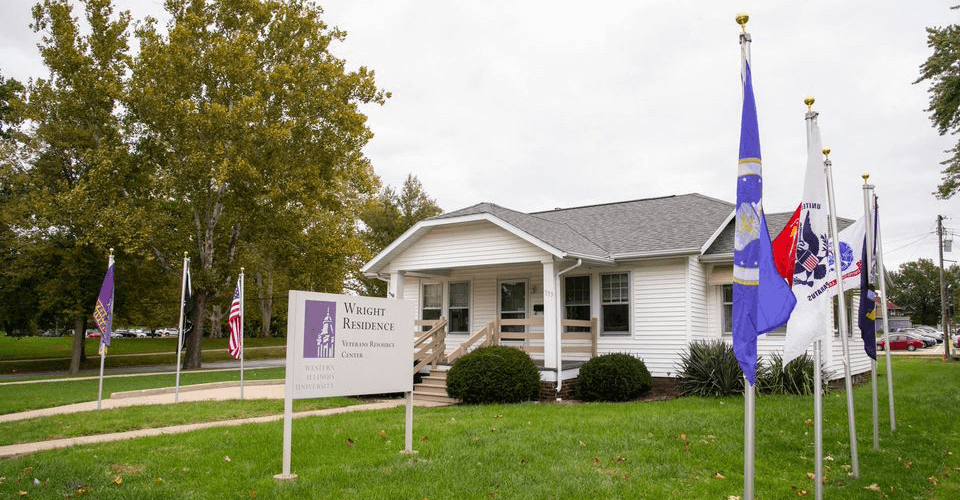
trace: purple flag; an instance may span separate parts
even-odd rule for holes
[[[114,290],[114,265],[111,263],[105,276],[95,308],[94,314],[94,318],[101,333],[100,347],[110,346],[110,338],[112,331],[112,321]]]

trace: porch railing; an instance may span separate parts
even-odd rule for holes
[[[415,365],[412,373],[416,373],[429,364],[435,369],[437,364],[444,361],[446,346],[445,342],[446,334],[446,327],[448,322],[446,318],[442,317],[437,320],[416,320],[417,327],[430,326],[429,330],[422,332],[416,332],[414,346],[415,358]]]
[[[526,319],[495,319],[473,334],[458,347],[446,356],[445,363],[451,363],[460,357],[478,347],[503,344],[514,345],[529,354],[536,353],[543,353],[543,332],[501,332],[501,326],[543,326],[544,322],[542,317]],[[582,320],[562,319],[559,327],[564,330],[568,327],[589,328],[589,331],[563,331],[561,335],[561,354],[587,354],[591,357],[597,356],[598,332],[598,322],[596,317],[589,320]],[[538,339],[540,343],[531,343]]]

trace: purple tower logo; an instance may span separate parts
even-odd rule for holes
[[[304,358],[333,358],[335,354],[335,343],[336,303],[331,301],[316,301],[306,300],[305,305],[304,350]]]

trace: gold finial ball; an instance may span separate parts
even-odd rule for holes
[[[241,273],[245,272],[244,271],[244,267],[241,267]]]
[[[187,258],[188,254],[188,253],[186,250],[184,253],[184,258]]]
[[[745,29],[745,26],[749,19],[749,15],[745,12],[741,12],[736,15],[736,21],[741,27]]]
[[[114,253],[114,248],[112,247],[108,250],[110,251],[110,255],[113,255]]]
[[[829,156],[831,149],[829,148],[824,148],[823,147],[822,152],[825,156]]]
[[[864,180],[865,184],[866,183],[870,176],[870,174],[866,172],[864,172],[861,176]]]
[[[803,102],[809,107],[813,105],[816,99],[812,96],[808,95],[809,96],[805,96]]]

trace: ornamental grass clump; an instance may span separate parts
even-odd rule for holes
[[[592,358],[588,362],[581,366],[577,380],[576,389],[577,398],[583,401],[627,401],[637,399],[647,394],[651,388],[652,378],[643,361],[631,355],[622,353],[614,353]]]
[[[540,383],[539,371],[531,358],[524,352],[515,348],[503,346],[489,346],[479,348],[462,357],[456,361],[447,374],[447,392],[450,397],[458,399],[467,404],[514,403],[537,399],[539,395]]]
[[[678,377],[680,382],[680,390],[682,395],[700,396],[727,396],[743,393],[744,387],[743,375],[733,350],[732,346],[719,339],[710,341],[704,340],[693,341],[689,346],[688,352],[681,354]]]
[[[757,387],[760,393],[769,394],[779,394],[812,395],[814,391],[814,365],[813,358],[805,353],[801,356],[792,360],[784,366],[781,354],[775,353],[772,357],[771,362],[758,369],[757,378]],[[829,373],[822,369],[822,387],[827,390]]]

